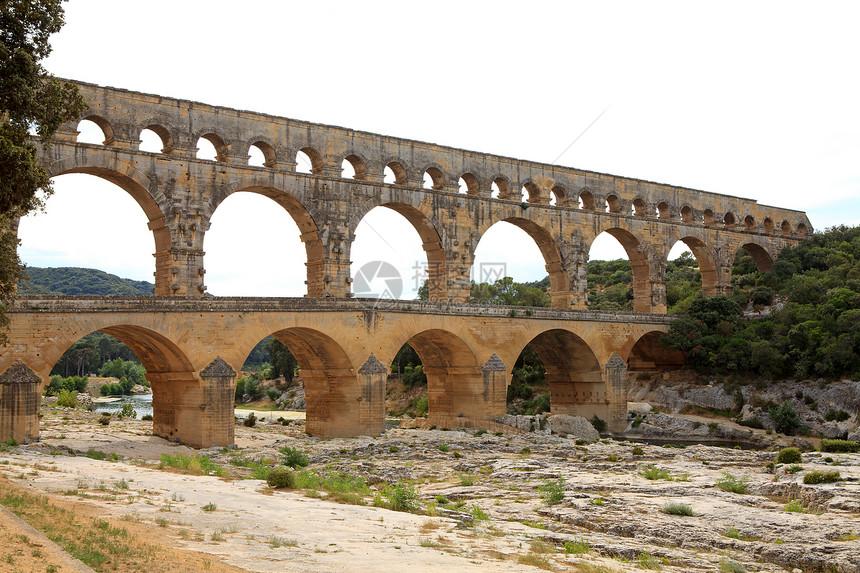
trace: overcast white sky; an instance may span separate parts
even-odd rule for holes
[[[860,223],[860,33],[860,4],[853,2],[448,2],[408,2],[146,1],[73,0],[66,3],[66,26],[53,39],[54,52],[45,64],[57,76],[545,162],[753,198],[762,203],[806,210],[815,228]],[[141,280],[153,280],[153,242],[141,210],[122,190],[90,176],[57,177],[47,213],[21,221],[22,259],[31,266],[86,266]],[[300,296],[305,293],[304,254],[293,222],[265,198],[244,194],[228,199],[215,214],[205,242],[208,291],[218,295]],[[357,230],[353,261],[388,260],[400,267],[410,297],[414,262],[425,260],[417,235],[403,220],[374,213]],[[516,280],[536,280],[546,275],[538,251],[529,237],[498,225],[487,234],[478,249],[479,260],[505,262]],[[591,258],[616,258],[619,251],[596,247]],[[562,151],[605,109],[605,114],[560,158]]]

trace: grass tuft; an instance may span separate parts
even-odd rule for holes
[[[741,478],[737,478],[733,475],[727,472],[722,472],[723,477],[716,482],[716,487],[724,491],[740,494],[744,494],[747,493],[747,484],[749,480],[749,476],[744,476]]]
[[[682,503],[676,502],[668,502],[662,507],[661,511],[666,514],[672,515],[689,516],[693,516],[693,511],[690,505]]]

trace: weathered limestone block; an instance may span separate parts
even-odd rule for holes
[[[41,378],[19,359],[3,372],[0,376],[0,442],[12,439],[22,443],[38,438],[39,432],[39,424],[38,413],[40,402],[40,392]]]
[[[571,438],[580,439],[591,442],[599,439],[599,434],[590,422],[583,417],[566,415],[551,415],[548,420],[550,430],[552,434],[564,434]]]

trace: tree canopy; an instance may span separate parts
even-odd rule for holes
[[[703,373],[762,375],[772,378],[798,378],[851,376],[856,380],[860,379],[860,227],[838,226],[813,235],[796,246],[785,249],[767,273],[758,272],[748,253],[742,251],[736,259],[733,271],[733,293],[731,297],[695,298],[684,313],[670,326],[670,332],[662,338],[664,345],[685,352],[688,364]],[[741,314],[741,307],[749,310],[745,317]]]
[[[61,0],[4,0],[0,5],[0,327],[9,323],[4,311],[13,303],[16,284],[24,271],[17,253],[18,239],[12,224],[17,218],[41,206],[43,197],[51,194],[51,181],[45,169],[39,164],[35,139],[43,146],[48,146],[57,130],[65,121],[79,117],[86,105],[76,86],[52,77],[39,62],[51,53],[49,36],[59,31],[64,23]],[[5,342],[6,332],[0,332],[0,341]]]

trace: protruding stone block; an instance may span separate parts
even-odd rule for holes
[[[607,390],[607,429],[612,432],[622,432],[626,426],[627,403],[626,398],[627,366],[625,361],[616,353],[612,354],[604,366],[604,378]]]
[[[497,354],[493,353],[489,360],[482,366],[481,371],[483,380],[484,388],[483,396],[485,401],[486,411],[485,419],[494,419],[504,415],[506,408],[507,384],[507,368]]]
[[[202,400],[198,407],[200,412],[200,426],[201,440],[200,447],[207,447],[211,445],[223,446],[232,445],[234,441],[234,412],[235,382],[237,374],[219,355],[198,374],[202,383]]]
[[[367,359],[358,370],[358,374],[361,394],[358,400],[358,421],[363,433],[370,435],[377,435],[383,432],[385,428],[385,392],[388,369],[372,352]]]
[[[40,392],[41,378],[32,371],[29,367],[19,360],[14,363],[0,375],[0,442],[13,439],[21,443],[37,438],[39,434],[39,422],[38,415],[40,400]]]

